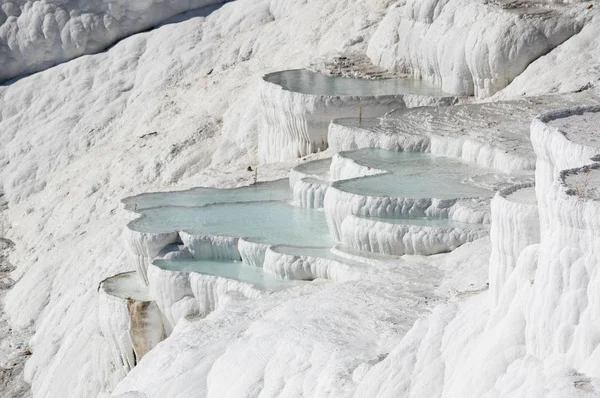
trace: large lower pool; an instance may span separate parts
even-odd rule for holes
[[[362,149],[340,153],[345,157],[349,158],[364,166],[389,171],[389,173],[334,182],[335,187],[341,190],[366,196],[387,197],[422,198],[432,198],[443,199],[477,197],[492,197],[494,192],[475,185],[469,182],[470,177],[479,174],[488,174],[492,171],[470,164],[465,163],[457,159],[416,152],[399,152],[376,149]]]
[[[138,211],[149,208],[167,206],[194,207],[210,204],[256,201],[262,201],[285,200],[291,197],[287,178],[274,181],[266,182],[260,182],[256,184],[242,187],[226,189],[206,188],[201,187],[183,191],[146,193],[139,195],[126,198],[122,200],[123,203],[128,210]]]
[[[281,279],[271,275],[263,272],[261,268],[249,266],[242,262],[238,261],[197,260],[190,259],[184,260],[156,260],[153,264],[162,269],[173,271],[192,272],[201,274],[226,278],[250,284],[261,290],[272,291],[279,291],[292,286],[296,285],[301,282]]]
[[[288,70],[271,73],[264,76],[265,81],[278,85],[288,91],[311,95],[332,96],[375,96],[409,94],[441,97],[449,95],[434,85],[425,81],[411,78],[379,79],[380,80],[339,77],[335,76],[330,76],[304,69]]]
[[[203,234],[223,236],[242,237],[247,238],[259,243],[274,244],[291,244],[307,246],[330,246],[333,242],[329,235],[324,213],[321,211],[293,206],[286,202],[273,201],[263,202],[228,203],[195,207],[180,207],[170,206],[146,209],[142,211],[142,217],[131,222],[128,227],[135,231],[153,233],[179,231],[184,231],[194,234]]]

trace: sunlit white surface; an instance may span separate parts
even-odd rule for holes
[[[204,275],[220,277],[235,280],[241,282],[250,284],[261,290],[272,291],[278,291],[296,285],[298,282],[282,279],[266,273],[259,268],[250,266],[240,261],[218,261],[204,260],[200,261],[192,259],[187,260],[157,260],[153,263],[158,267],[165,270],[187,272],[198,273]]]

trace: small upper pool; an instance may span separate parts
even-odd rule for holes
[[[183,191],[146,193],[126,198],[121,201],[128,210],[138,211],[149,208],[167,206],[196,207],[209,204],[260,201],[286,200],[292,198],[287,178],[274,181],[266,182],[260,182],[256,184],[242,187],[225,189],[209,188],[195,188]]]
[[[155,260],[154,265],[162,269],[171,271],[190,272],[206,275],[226,278],[250,284],[261,290],[270,291],[279,291],[298,284],[300,282],[277,278],[277,277],[263,272],[262,268],[253,267],[239,261],[196,260],[192,259],[187,259],[183,260]]]
[[[330,167],[331,163],[331,158],[326,159],[322,159],[310,161],[300,164],[292,169],[294,170],[308,175],[316,175],[325,177],[329,172]]]
[[[475,175],[493,173],[490,170],[452,158],[417,152],[399,152],[368,148],[340,153],[343,157],[353,159],[356,163],[369,167],[389,171],[389,173],[334,182],[333,186],[341,190],[366,196],[385,197],[423,198],[451,199],[456,198],[483,197],[493,197],[494,191],[470,183],[469,179]]]
[[[285,90],[309,95],[330,96],[376,96],[410,94],[436,97],[445,97],[449,95],[431,83],[411,78],[379,79],[380,80],[350,78],[327,75],[303,69],[280,71],[268,74],[262,78],[266,81],[280,86]]]
[[[247,238],[259,243],[272,244],[280,244],[284,243],[307,246],[330,246],[333,242],[329,235],[324,213],[316,210],[293,206],[286,202],[276,201],[264,202],[227,203],[194,207],[186,207],[168,206],[146,209],[141,212],[143,216],[129,223],[129,229],[141,232],[156,233],[178,231],[185,231],[191,233],[238,237]]]

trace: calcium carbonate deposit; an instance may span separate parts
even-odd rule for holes
[[[529,0],[362,0],[104,1],[0,0],[0,397],[164,398],[211,397],[448,397],[598,397],[600,389],[600,1]]]

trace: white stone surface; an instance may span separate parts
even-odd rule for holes
[[[460,198],[452,199],[420,198],[386,197],[374,197],[346,192],[336,188],[334,183],[327,191],[324,202],[324,209],[330,233],[337,242],[342,242],[342,225],[346,218],[352,215],[366,217],[391,218],[421,218],[425,217],[438,218],[450,218],[456,221],[477,224],[481,224],[489,220],[489,208],[484,204],[481,212],[481,202],[487,203],[487,200],[461,201]]]
[[[388,171],[370,167],[359,164],[355,160],[345,156],[343,152],[338,152],[333,155],[330,170],[331,179],[334,181],[373,175],[389,173]]]
[[[106,277],[130,269],[120,237],[125,215],[118,204],[121,198],[141,192],[198,186],[237,186],[253,181],[246,167],[257,163],[257,83],[265,72],[307,66],[315,57],[348,50],[363,52],[392,1],[259,1],[237,0],[205,18],[192,18],[123,40],[105,52],[80,58],[0,87],[0,182],[8,207],[1,205],[3,234],[17,243],[10,261],[19,268],[10,276],[18,282],[4,300],[11,327],[35,331],[25,372],[35,397],[94,397],[104,391],[111,367],[99,332],[97,284]],[[485,286],[491,244],[485,239],[461,246],[453,252],[425,260],[414,257],[377,264],[381,278],[337,283],[309,283],[303,288],[254,300],[231,300],[201,322],[182,321],[168,339],[150,352],[122,383],[117,394],[133,391],[128,396],[236,396],[262,389],[264,395],[313,396],[430,395],[463,396],[466,391],[475,396],[595,396],[600,391],[593,354],[585,359],[594,342],[582,340],[599,329],[593,325],[596,251],[579,246],[596,233],[587,229],[524,249],[499,304],[491,318],[487,294],[476,293]],[[545,94],[578,89],[597,79],[598,23],[587,23],[581,32],[535,62],[505,91],[510,97],[527,93]],[[511,130],[526,136],[528,131],[513,126],[530,123],[530,116],[501,111],[484,117],[499,123],[475,131],[498,147]],[[557,107],[596,103],[593,85],[581,94],[556,96]],[[415,135],[438,129],[447,119],[429,111],[416,124]],[[548,263],[537,262],[540,252],[567,242],[583,255],[564,249]],[[261,166],[258,178],[284,177],[293,164]],[[561,226],[586,214],[584,204],[566,202],[571,210],[553,225]],[[544,323],[554,332],[525,345],[526,328],[540,332]],[[578,18],[597,11],[599,2],[593,1],[575,8]],[[564,270],[566,290],[558,294],[551,271]],[[370,135],[373,143],[398,143],[393,131],[380,136]],[[580,315],[581,330],[565,317],[567,306]],[[558,303],[555,310],[531,304],[533,288],[540,294],[535,303]],[[540,312],[535,325],[525,321],[524,310]],[[557,108],[541,102],[530,110],[539,114]],[[435,310],[430,309],[450,296],[454,301]],[[526,141],[513,141],[527,153]],[[573,335],[573,346],[562,339]],[[553,352],[544,358],[533,352]],[[589,273],[580,261],[592,266]]]
[[[148,233],[135,231],[127,227],[123,231],[124,240],[128,255],[130,266],[134,268],[145,283],[148,284],[147,270],[149,265],[154,259],[167,245],[175,243],[180,239],[177,231],[162,233]]]
[[[164,2],[148,0],[98,2],[37,0],[31,1],[17,0],[3,2],[0,8],[0,62],[3,66],[0,72],[0,82],[13,77],[39,71],[82,55],[101,51],[118,40],[133,34],[150,28],[180,13],[213,4],[223,3],[227,0],[175,0]]]
[[[329,185],[329,182],[332,177],[330,175],[331,159],[320,159],[300,164],[290,170],[289,181],[294,205],[302,207],[318,209],[323,207],[324,196]]]
[[[293,192],[294,204],[306,208],[318,209],[322,208],[324,204],[324,198],[329,185],[327,182],[313,179],[305,178],[296,183],[293,188]]]
[[[600,147],[600,106],[583,108],[575,109],[571,112],[566,112],[558,117],[549,121],[548,124],[559,129],[560,131],[564,132],[568,140],[587,146]]]
[[[510,194],[503,201],[501,194],[494,199],[496,210],[513,208],[504,220],[499,212],[494,212],[492,219],[492,251],[490,270],[490,284],[501,282],[489,294],[481,295],[438,308],[431,317],[419,321],[393,352],[367,375],[357,390],[357,395],[431,395],[454,396],[468,391],[468,396],[593,396],[598,394],[598,328],[593,316],[598,302],[596,295],[598,253],[598,197],[577,194],[575,179],[589,172],[598,174],[598,164],[566,171],[562,167],[593,162],[589,157],[599,148],[587,147],[569,141],[546,122],[573,110],[544,115],[532,122],[531,135],[539,166],[536,170],[536,196],[540,219],[540,243],[525,246],[532,237],[513,230],[520,216],[534,215],[531,203],[510,202]],[[509,258],[506,254],[521,250],[512,273],[501,275],[506,271]],[[600,182],[594,174],[590,179],[590,189]]]
[[[488,235],[488,231],[482,228],[478,228],[477,225],[460,227],[434,227],[419,225],[411,225],[411,221],[406,219],[404,223],[391,223],[381,219],[377,220],[353,216],[345,217],[341,225],[341,243],[346,246],[360,251],[377,253],[394,256],[409,255],[430,255],[452,251],[465,243],[476,240]]]
[[[536,165],[536,195],[540,212],[541,234],[550,233],[548,226],[550,214],[547,210],[549,206],[548,197],[552,185],[558,178],[561,171],[584,166],[593,162],[592,158],[600,154],[600,148],[584,145],[570,140],[557,128],[546,123],[552,120],[561,118],[588,107],[576,107],[547,113],[533,120],[531,126],[531,138],[537,158]],[[592,109],[597,108],[593,105]]]
[[[430,292],[434,284],[451,289],[444,278],[446,268],[457,275],[464,271],[462,283],[477,288],[486,283],[474,277],[474,269],[465,272],[473,262],[473,253],[477,253],[479,259],[489,254],[486,243],[473,244],[465,251],[458,249],[447,257],[447,264],[440,258],[432,262],[396,259],[374,270],[371,275],[342,283],[325,283],[313,282],[253,301],[233,301],[214,312],[203,322],[181,323],[169,338],[147,357],[118,388],[115,395],[134,389],[140,391],[150,397],[166,395],[176,397],[200,391],[206,396],[243,395],[250,391],[262,391],[271,395],[306,395],[317,396],[328,390],[336,396],[353,396],[355,388],[369,371],[386,358],[391,343],[406,332],[405,325],[413,322],[416,315],[429,306],[439,303],[440,297]],[[156,374],[161,367],[160,380],[148,378],[147,373]],[[166,355],[169,366],[162,368],[156,360],[164,361]],[[343,314],[332,318],[328,313]],[[388,301],[395,305],[381,306]],[[193,367],[182,366],[193,362]],[[346,369],[352,369],[349,377]],[[338,297],[329,301],[329,296]],[[318,338],[319,344],[312,344]]]
[[[600,37],[597,33],[598,17],[595,13],[580,32],[569,39],[550,53],[534,61],[504,89],[495,95],[494,99],[512,99],[524,96],[541,95],[549,93],[568,93],[590,89],[599,85],[597,77],[600,70],[599,60],[597,55],[600,48]],[[582,15],[592,13],[595,3],[592,8],[582,12]]]
[[[237,260],[241,259],[240,253],[238,249],[238,238],[236,237],[204,235],[192,234],[182,231],[179,234],[184,245],[190,252],[194,258],[199,259]]]
[[[337,257],[333,258],[321,257],[303,252],[303,248],[299,248],[289,247],[288,250],[283,250],[277,246],[273,246],[267,250],[265,257],[264,271],[284,279],[301,280],[325,279],[339,282],[358,279],[365,273],[361,266],[359,269],[348,264]]]
[[[586,23],[593,24],[592,17],[597,12],[582,5],[567,7],[546,2],[485,2],[465,0],[434,0],[428,1],[411,0],[398,3],[390,9],[369,44],[368,54],[374,63],[383,67],[414,75],[438,84],[448,93],[462,95],[474,95],[480,98],[492,95],[505,87],[525,70],[527,66],[579,32]]]
[[[492,246],[492,253],[490,259],[489,277],[490,289],[489,295],[491,308],[496,306],[500,298],[500,294],[515,268],[520,254],[527,247],[540,242],[540,232],[539,217],[534,187],[528,184],[524,184],[508,188],[497,193],[491,203],[491,226],[490,235]]]
[[[110,359],[109,378],[106,382],[105,389],[113,389],[140,360],[165,337],[161,315],[156,303],[150,299],[148,289],[135,271],[116,275],[103,281],[98,288],[98,318],[102,337]]]
[[[16,284],[5,300],[12,327],[35,329],[37,336],[30,342],[32,354],[25,368],[35,397],[73,396],[90,397],[100,394],[110,361],[103,356],[97,316],[97,284],[108,276],[130,270],[120,236],[126,216],[120,208],[119,199],[142,192],[199,186],[231,187],[251,183],[252,175],[244,170],[250,164],[256,164],[257,134],[221,127],[222,118],[236,97],[247,104],[250,97],[243,93],[267,71],[303,66],[319,55],[350,49],[364,52],[367,40],[385,11],[387,1],[364,2],[355,1],[299,3],[243,0],[229,3],[206,17],[195,17],[127,38],[104,52],[79,58],[0,87],[0,180],[9,208],[1,212],[6,215],[6,236],[20,242],[14,256]],[[259,170],[259,179],[284,178],[291,165],[277,165]],[[219,169],[207,169],[213,158]],[[228,149],[214,154],[219,147]],[[298,28],[290,31],[290,23]]]

